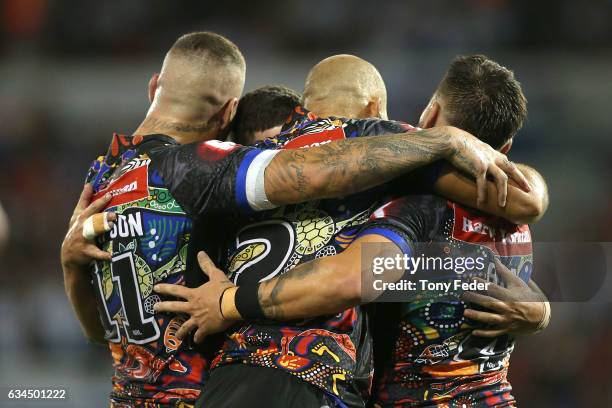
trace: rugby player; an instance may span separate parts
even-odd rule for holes
[[[240,309],[236,288],[225,289],[221,301],[221,315],[228,319],[246,316],[285,320],[337,312],[363,301],[362,279],[372,275],[372,259],[363,257],[361,244],[396,243],[395,251],[413,256],[419,251],[442,256],[443,245],[418,246],[420,242],[444,242],[452,257],[474,256],[474,244],[485,248],[489,263],[499,256],[513,271],[498,263],[497,270],[520,296],[493,284],[488,293],[503,300],[497,303],[493,297],[471,293],[464,295],[464,303],[453,292],[435,301],[428,299],[406,305],[386,304],[377,310],[375,321],[380,335],[376,343],[379,384],[375,397],[379,406],[512,406],[514,402],[506,377],[509,356],[513,348],[513,339],[507,333],[532,332],[543,328],[550,317],[541,293],[529,279],[532,270],[531,238],[526,225],[513,225],[502,219],[429,195],[415,195],[392,200],[374,212],[372,219],[360,230],[359,237],[343,253],[298,266],[289,273],[242,291],[256,291],[261,309],[256,312]],[[453,62],[421,118],[420,126],[460,122],[497,148],[508,147],[526,116],[526,104],[519,85],[510,71],[481,56],[459,58]],[[224,275],[202,254],[202,268],[217,281],[224,281]],[[369,256],[393,256],[397,254],[386,248]],[[546,189],[540,177],[529,181],[538,188]],[[210,310],[215,315],[218,302],[213,295]],[[488,306],[489,311],[475,310],[474,304]],[[543,191],[544,210],[548,199]],[[460,112],[464,119],[453,118]],[[515,318],[524,315],[522,323]],[[467,300],[473,305],[466,310]],[[531,291],[525,281],[530,281]]]
[[[338,316],[304,324],[279,327],[267,324],[246,326],[234,330],[231,339],[213,365],[212,379],[205,389],[203,396],[204,404],[215,406],[243,406],[248,401],[256,398],[267,406],[288,404],[289,391],[300,394],[301,406],[310,406],[317,403],[363,405],[363,386],[360,382],[367,382],[369,346],[360,311],[351,308]],[[267,218],[259,224],[251,225],[242,230],[237,239],[238,247],[229,261],[232,278],[235,282],[253,283],[272,277],[281,270],[286,270],[298,262],[325,255],[318,251],[325,249],[329,255],[344,248],[355,237],[353,233],[369,214],[368,207],[372,198],[352,197],[340,202],[334,201],[282,210],[280,219]],[[382,80],[374,68],[355,57],[341,56],[320,63],[310,74],[305,91],[305,101],[315,112],[343,116],[386,116],[380,84]],[[317,142],[325,142],[329,137],[350,135],[352,122],[334,118],[317,118],[314,114],[298,110],[299,115],[277,139],[289,147]],[[190,313],[192,317],[182,328],[183,333],[202,321],[189,302],[169,302],[156,305],[156,310],[170,310]],[[326,228],[327,241],[316,242],[309,247],[302,242],[295,243],[291,223],[298,230],[302,228],[319,233],[316,229]],[[194,290],[160,285],[159,291],[187,298],[193,303],[206,297]],[[303,386],[267,369],[259,368],[273,368],[290,373],[324,390],[328,394],[317,397],[311,387]],[[323,311],[306,308],[297,317],[319,315]],[[268,254],[284,246],[288,248],[278,259]],[[268,383],[269,394],[261,395],[257,387]],[[370,126],[391,123],[369,120]],[[267,242],[268,248],[262,243],[258,249],[257,240]],[[218,288],[224,290],[229,282],[225,281]],[[331,82],[322,86],[320,77]],[[360,81],[350,81],[357,74]],[[324,97],[320,97],[320,92],[330,92]],[[329,246],[332,236],[337,241]],[[218,294],[208,299],[219,300]],[[247,376],[250,381],[237,381]],[[369,90],[366,84],[376,83]],[[363,95],[364,88],[371,93]],[[329,101],[336,97],[335,105]],[[213,318],[222,321],[218,314]],[[338,80],[330,80],[335,74]],[[329,89],[340,91],[338,95]],[[337,207],[343,208],[338,214]],[[335,216],[327,217],[326,212]],[[345,103],[352,100],[360,102]]]
[[[201,354],[185,347],[175,334],[184,319],[174,314],[154,314],[153,305],[161,299],[151,291],[156,282],[184,283],[186,255],[194,222],[207,217],[233,217],[241,210],[261,210],[312,199],[345,195],[377,185],[418,166],[444,158],[483,181],[488,173],[502,184],[505,180],[504,171],[526,185],[523,175],[501,155],[468,134],[455,128],[337,142],[325,146],[297,151],[268,151],[215,141],[227,133],[244,83],[245,63],[238,49],[226,39],[213,33],[195,33],[179,38],[167,54],[160,74],[152,77],[149,85],[150,109],[133,136],[114,135],[107,155],[94,162],[87,179],[93,186],[86,187],[74,213],[69,231],[62,246],[62,264],[67,294],[87,337],[95,341],[107,341],[112,352],[115,370],[110,406],[164,406],[193,403],[206,375],[207,361]],[[101,223],[111,231],[99,240],[102,251],[81,241],[83,230],[89,215],[102,207],[110,214]],[[85,206],[91,196],[101,207]],[[89,261],[97,258],[92,275]]]
[[[233,140],[242,145],[251,145],[266,138],[275,136],[279,134],[284,123],[291,115],[295,108],[301,104],[301,95],[289,88],[284,86],[264,86],[247,93],[240,98],[235,117],[232,124],[232,136]]]
[[[459,289],[403,304],[378,304],[374,326],[377,337],[377,382],[374,401],[376,407],[421,406],[438,406],[503,407],[516,405],[507,376],[510,356],[514,348],[514,336],[508,334],[509,329],[503,315],[508,314],[511,303],[494,301],[490,296],[474,293],[462,295]],[[484,257],[488,269],[495,261],[498,270],[503,270],[508,283],[520,278],[525,289],[533,271],[532,238],[527,225],[515,225],[506,221],[431,195],[400,197],[382,206],[361,233],[382,235],[393,241],[404,254],[418,256],[417,250],[434,257],[471,258]],[[508,151],[527,114],[526,100],[512,72],[483,56],[458,57],[453,61],[421,117],[420,126],[427,127],[447,123],[469,129],[478,137],[500,151]],[[542,308],[535,316],[536,329],[544,328],[550,318],[549,310],[541,299],[541,293],[534,291],[531,305]],[[486,278],[490,270],[482,270],[480,275]],[[435,267],[428,272],[441,272]],[[499,288],[487,292],[503,291]],[[501,267],[500,259],[506,267]]]

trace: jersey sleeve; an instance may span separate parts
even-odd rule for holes
[[[100,156],[92,162],[86,174],[85,179],[85,184],[89,183],[94,184],[102,172],[102,168],[105,164],[104,160],[104,156]]]
[[[409,195],[391,200],[374,211],[369,221],[365,223],[358,233],[358,237],[368,235],[379,235],[388,239],[398,246],[403,253],[408,256],[413,256],[415,250],[420,244],[429,240],[431,231],[434,229],[433,225],[438,222],[445,204],[443,200],[437,197],[428,195]]]
[[[153,149],[149,153],[152,165],[179,204],[189,215],[197,218],[203,215],[231,215],[274,208],[275,206],[267,200],[264,187],[264,172],[266,167],[278,151],[274,150],[242,146],[234,143],[213,140],[183,145],[167,145]]]

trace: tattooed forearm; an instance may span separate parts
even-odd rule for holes
[[[278,277],[278,278],[267,281],[260,284],[258,292],[258,298],[260,306],[262,309],[265,316],[270,319],[282,320],[284,317],[282,306],[278,303],[278,294],[283,288],[287,276],[286,274]]]
[[[343,196],[367,189],[390,180],[401,174],[452,154],[453,146],[446,128],[436,128],[403,134],[366,137],[338,141],[316,147],[297,150],[288,150],[280,152],[266,169],[266,192],[270,200],[277,204],[288,204],[313,199]]]
[[[295,191],[299,193],[304,194],[308,191],[309,179],[304,173],[303,164],[293,163],[289,165],[291,170],[295,178],[295,188],[294,186]]]
[[[268,281],[262,282],[259,287],[258,294],[259,303],[266,317],[275,320],[283,320],[287,318],[287,309],[291,309],[295,302],[300,300],[309,291],[308,287],[304,287],[299,283],[308,276],[314,274],[321,273],[320,266],[322,259],[317,259],[310,262],[300,265],[289,272]]]
[[[372,273],[375,258],[386,258],[393,259],[402,253],[399,248],[384,237],[373,235],[366,235],[355,240],[343,251],[336,255],[319,258],[297,266],[281,275],[260,284],[258,290],[259,304],[267,318],[280,321],[314,317],[329,314],[337,313],[360,304],[374,300],[381,293],[373,289],[363,291],[362,288],[374,288],[373,279],[382,279],[386,282],[395,282],[404,275],[404,269],[388,270],[384,277]],[[362,245],[368,245],[366,258],[362,252]]]

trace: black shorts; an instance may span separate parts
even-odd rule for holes
[[[240,364],[230,364],[213,370],[196,404],[196,408],[251,408],[255,407],[278,408],[333,408],[337,406],[322,390],[300,379],[278,369]]]

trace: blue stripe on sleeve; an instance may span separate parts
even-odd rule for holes
[[[372,227],[364,230],[359,233],[355,239],[360,238],[358,237],[369,235],[377,235],[382,236],[388,239],[397,245],[401,250],[404,254],[410,257],[412,256],[412,250],[406,241],[405,238],[393,230],[380,227]]]
[[[243,158],[237,171],[236,178],[235,189],[236,187],[236,199],[238,207],[243,211],[247,213],[252,212],[252,210],[248,202],[246,192],[246,179],[248,170],[252,162],[262,151],[258,149],[255,149],[248,152]]]

